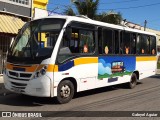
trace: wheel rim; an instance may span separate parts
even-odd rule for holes
[[[68,98],[70,96],[71,92],[71,90],[69,86],[67,85],[65,85],[61,87],[61,89],[60,94],[62,98]]]

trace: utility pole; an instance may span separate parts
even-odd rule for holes
[[[144,31],[146,31],[147,20],[145,20],[144,25]]]

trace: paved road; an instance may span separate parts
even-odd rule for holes
[[[0,111],[16,111],[14,110],[23,111],[160,111],[160,75],[157,75],[143,80],[133,89],[127,89],[123,86],[121,85],[92,90],[85,92],[78,93],[70,103],[60,105],[55,103],[55,100],[50,98],[43,98],[20,95],[4,90],[2,84],[0,86]],[[139,118],[124,118],[112,117],[111,120],[129,120],[127,119],[135,120],[140,120]],[[84,118],[84,117],[80,118],[85,120],[88,119],[107,119],[105,118],[94,118],[88,117],[90,118]],[[157,120],[160,118],[148,118],[147,119],[152,119]],[[49,119],[62,119],[60,118],[56,118],[52,117],[54,118],[46,118]],[[76,120],[74,119],[76,118],[65,118],[69,120],[71,119]],[[146,118],[141,118],[140,117],[141,120],[146,119]],[[79,117],[75,119],[80,119]]]

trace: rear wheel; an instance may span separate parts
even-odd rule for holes
[[[64,80],[66,81],[62,81],[58,86],[57,93],[57,100],[60,104],[67,103],[70,101],[71,101],[72,97],[73,99],[74,93],[74,86],[72,82],[68,80]]]
[[[137,84],[137,77],[135,73],[133,73],[131,77],[131,79],[129,83],[127,85],[128,88],[133,89]]]

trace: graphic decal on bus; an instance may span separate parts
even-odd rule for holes
[[[136,62],[136,58],[132,56],[125,56],[121,57],[123,56],[120,57],[116,56],[118,57],[113,56],[115,57],[109,56],[101,56],[103,57],[99,57],[98,62],[98,79],[107,78],[113,78],[119,76],[127,75],[131,75],[134,70],[135,70]]]

